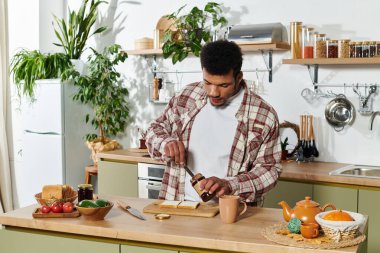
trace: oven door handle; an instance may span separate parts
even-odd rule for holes
[[[146,185],[146,189],[151,190],[153,190],[160,191],[161,187],[161,183],[156,184],[152,183],[148,183],[148,185]]]

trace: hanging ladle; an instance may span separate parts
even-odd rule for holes
[[[310,115],[310,131],[312,144],[311,145],[311,155],[314,157],[318,157],[319,155],[319,151],[318,151],[316,146],[315,143],[314,129],[313,124],[313,117],[314,116]]]

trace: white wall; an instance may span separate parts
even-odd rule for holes
[[[376,165],[380,165],[380,156],[377,155],[380,149],[380,117],[375,118],[374,131],[368,131],[369,117],[358,114],[353,125],[338,133],[333,130],[324,119],[324,108],[329,99],[322,99],[310,105],[299,95],[305,87],[312,88],[311,81],[305,66],[281,64],[282,59],[289,58],[289,52],[275,52],[274,57],[274,70],[273,83],[268,83],[267,74],[260,74],[259,78],[263,80],[263,91],[259,93],[272,104],[277,111],[281,121],[286,120],[298,123],[300,113],[309,113],[316,116],[316,130],[317,144],[321,154],[320,160]],[[273,22],[280,22],[287,26],[290,21],[301,21],[316,28],[320,33],[327,33],[330,38],[349,38],[353,40],[380,40],[380,31],[377,25],[380,21],[378,13],[380,2],[373,0],[338,0],[334,1],[324,0],[312,0],[308,1],[294,0],[286,1],[237,0],[233,1],[223,1],[226,14],[231,24],[247,24]],[[176,10],[186,2],[190,8],[195,5],[202,7],[207,2],[198,0],[158,1],[141,0],[134,1],[110,0],[108,5],[102,4],[98,25],[105,24],[112,28],[104,35],[91,38],[89,44],[99,50],[109,44],[118,43],[125,49],[134,49],[134,39],[144,37],[153,37],[153,31],[160,17]],[[66,12],[65,1],[29,0],[31,1],[13,0],[9,2],[10,46],[10,57],[17,47],[40,50],[46,52],[54,50],[50,43],[55,40],[51,25],[52,13],[60,15]],[[125,147],[138,145],[137,126],[147,127],[149,122],[161,113],[165,106],[152,104],[148,100],[148,89],[153,77],[150,69],[152,58],[130,56],[125,64],[118,67],[125,77],[125,83],[130,90],[131,120],[125,136],[120,140]],[[318,79],[322,82],[337,83],[365,83],[380,82],[378,72],[379,66],[321,66]],[[172,67],[169,60],[158,59],[160,67],[167,70],[200,70],[199,58],[190,57],[182,63]],[[163,79],[177,82],[181,86],[201,79],[201,74],[166,75]],[[257,53],[246,53],[243,69],[264,68],[261,56]],[[16,158],[18,141],[17,132],[18,127],[17,112],[14,112],[13,126],[16,130],[14,136],[14,146],[12,154],[12,163]],[[346,94],[353,104],[358,108],[358,97],[347,87]],[[80,5],[79,1],[67,0],[68,6],[76,10]],[[375,95],[374,110],[380,110],[380,95]],[[256,80],[254,73],[246,73],[245,77],[250,80]],[[343,88],[333,88],[333,92],[340,93],[344,92]]]
[[[313,114],[316,118],[315,122],[317,143],[320,151],[320,160],[363,164],[380,165],[380,156],[377,155],[380,149],[380,117],[375,118],[374,131],[368,131],[369,117],[358,114],[352,126],[339,133],[335,132],[327,123],[324,117],[324,108],[330,99],[321,99],[311,105],[300,96],[302,89],[312,86],[308,71],[305,66],[295,65],[282,65],[281,60],[289,57],[289,52],[279,53],[275,52],[274,57],[274,75],[272,84],[268,82],[267,75],[259,74],[264,82],[264,92],[260,94],[271,103],[277,111],[281,121],[286,120],[298,123],[300,114],[305,113]],[[230,24],[244,24],[274,22],[280,22],[287,26],[292,21],[301,21],[316,28],[321,33],[325,33],[331,38],[348,38],[359,41],[380,39],[380,31],[376,26],[380,21],[380,17],[377,12],[380,7],[380,2],[373,0],[357,1],[353,0],[337,1],[320,0],[306,1],[296,0],[286,1],[236,0],[234,1],[223,1]],[[170,13],[187,3],[189,7],[196,5],[202,7],[207,1],[118,1],[110,1],[111,6],[103,6],[102,13],[102,19],[108,21],[112,17],[120,15],[114,24],[113,31],[97,41],[114,41],[126,49],[134,49],[134,40],[143,37],[153,37],[153,31],[158,20],[162,15]],[[118,69],[126,76],[126,82],[130,90],[130,100],[133,108],[132,115],[134,119],[127,131],[127,136],[122,141],[125,146],[137,146],[136,125],[144,127],[163,110],[163,106],[155,105],[148,102],[148,87],[151,83],[152,77],[150,70],[151,59],[142,57],[130,56],[126,63]],[[379,66],[321,66],[319,73],[319,81],[326,83],[369,83],[380,82],[378,73]],[[176,66],[171,66],[170,62],[159,60],[164,69],[183,70],[199,70],[199,59],[191,58]],[[260,53],[246,53],[243,69],[261,68],[264,66]],[[333,88],[332,92],[346,94],[357,109],[359,105],[357,95],[349,88]],[[182,85],[201,79],[200,74],[185,74],[178,76]],[[374,102],[374,110],[380,110],[380,97],[376,94]],[[245,78],[255,80],[256,76],[252,73],[246,73]],[[176,82],[176,74],[163,77]]]

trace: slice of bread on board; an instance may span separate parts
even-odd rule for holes
[[[159,205],[160,208],[177,208],[177,207],[180,203],[182,201],[170,201],[166,200],[161,203]]]
[[[178,206],[177,208],[186,209],[196,209],[199,205],[200,203],[199,202],[189,201],[182,201]]]

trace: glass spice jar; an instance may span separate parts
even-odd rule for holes
[[[78,202],[82,201],[83,200],[93,200],[93,186],[90,184],[79,184],[78,187]]]
[[[291,51],[291,55],[293,59],[301,59],[302,57],[302,22],[291,22],[290,25],[290,39]]]
[[[376,41],[371,41],[369,44],[369,57],[373,57],[376,56]]]
[[[302,26],[302,58],[306,59],[310,58],[314,58],[314,41],[313,34],[314,28]]]
[[[379,56],[380,54],[380,41],[376,41],[376,56]]]
[[[204,203],[212,199],[216,194],[216,192],[215,192],[211,194],[205,190],[203,189],[202,191],[200,188],[200,182],[206,178],[200,173],[198,173],[191,179],[191,183],[193,187],[196,191]]]
[[[349,58],[350,56],[350,40],[346,39],[343,39],[338,41],[338,58]]]
[[[365,42],[363,42],[362,45],[362,57],[364,58],[368,58],[369,56],[369,42],[367,41]]]
[[[315,39],[314,54],[314,58],[326,58],[326,35],[324,34],[315,34]]]
[[[356,42],[350,42],[349,45],[350,49],[349,56],[351,58],[355,58],[355,48]]]
[[[338,41],[336,40],[329,40],[326,42],[327,50],[327,58],[337,58],[338,56]]]
[[[356,42],[355,45],[355,58],[362,58],[362,42]]]

